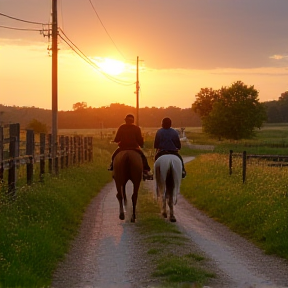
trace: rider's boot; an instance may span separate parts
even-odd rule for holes
[[[153,174],[149,171],[148,170],[144,170],[143,173],[143,178],[144,182],[146,180],[153,180]]]

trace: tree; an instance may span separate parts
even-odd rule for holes
[[[85,102],[78,102],[74,104],[73,105],[73,110],[76,111],[87,109],[87,103]]]
[[[31,129],[32,130],[36,133],[47,133],[48,131],[47,125],[45,123],[41,123],[41,122],[35,119],[33,119],[28,123],[27,128],[27,129]]]
[[[258,95],[258,91],[252,86],[249,87],[239,80],[228,87],[223,87],[218,91],[206,90],[201,89],[200,93],[197,94],[198,96],[196,103],[193,103],[192,107],[196,113],[200,114],[203,125],[203,131],[219,139],[223,138],[236,140],[246,138],[250,138],[253,134],[255,128],[260,128],[266,119],[266,111],[264,106],[259,102]],[[204,98],[202,91],[205,91]],[[209,95],[207,96],[207,91],[209,91]]]
[[[281,116],[283,120],[281,121],[286,122],[288,122],[288,91],[285,92],[280,94],[282,95],[279,98],[279,102],[278,100],[279,106],[279,108]]]
[[[219,91],[216,91],[211,88],[201,88],[200,92],[194,97],[196,97],[196,101],[192,104],[192,110],[202,118],[208,116],[209,114],[212,110],[213,105],[219,98]]]

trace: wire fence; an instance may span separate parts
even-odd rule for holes
[[[286,155],[278,155],[256,154],[247,154],[246,150],[242,152],[244,153],[233,153],[233,150],[230,150],[229,155],[229,174],[232,175],[235,165],[235,164],[239,166],[239,164],[242,165],[242,180],[244,184],[246,180],[247,170],[247,165],[255,165],[259,166],[259,165],[271,167],[287,167],[288,169],[288,156]],[[234,161],[232,160],[236,158],[238,158],[238,161]],[[243,160],[239,163],[239,158]]]

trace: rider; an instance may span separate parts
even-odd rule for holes
[[[183,160],[181,156],[178,152],[181,148],[181,144],[179,136],[176,130],[172,128],[171,127],[172,123],[171,119],[167,117],[162,119],[162,128],[159,129],[156,134],[154,142],[154,147],[156,150],[155,161],[161,156],[167,154],[173,154],[179,157],[182,163],[182,178],[186,178],[186,171],[185,169]]]
[[[118,129],[115,137],[113,142],[117,143],[119,147],[115,150],[112,156],[112,160],[109,168],[108,169],[109,171],[113,171],[113,161],[115,157],[120,151],[127,150],[134,150],[138,152],[141,156],[143,163],[143,180],[153,180],[153,174],[151,174],[149,165],[146,157],[140,147],[142,148],[144,143],[144,139],[143,139],[140,127],[136,126],[134,123],[134,116],[131,114],[127,114],[125,118],[125,124],[122,124]]]

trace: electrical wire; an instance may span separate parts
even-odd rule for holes
[[[106,33],[112,42],[116,49],[125,60],[126,60],[125,56],[123,54],[117,46],[108,32],[102,21],[99,16],[91,0],[89,0],[90,3],[97,17]]]
[[[6,14],[0,13],[0,16],[6,17],[14,20],[27,23],[32,24],[41,25],[45,25],[45,23],[36,22],[32,21],[25,20],[13,17]]]
[[[29,31],[37,31],[41,33],[43,32],[43,29],[39,30],[40,29],[33,29],[19,28],[12,27],[0,25],[0,28],[3,28],[13,30]]]
[[[58,35],[75,53],[95,69],[107,78],[115,83],[127,86],[133,85],[136,83],[134,82],[127,82],[120,79],[118,79],[102,71],[100,67],[82,52],[67,36],[61,28],[59,28],[59,29],[64,36],[64,38],[59,32]],[[48,31],[48,35],[50,35],[49,31],[51,30],[49,29],[36,29],[18,28],[1,25],[0,24],[0,28],[10,29],[11,30],[28,31],[39,32],[45,36],[44,31]],[[14,20],[31,24],[40,25],[45,26],[43,25],[48,25],[50,24],[45,24],[43,23],[25,20],[18,18],[13,17],[2,13],[0,13],[0,16],[6,17]],[[113,40],[108,33],[97,13],[91,1],[89,0],[97,16],[106,32],[117,49],[121,55],[125,58],[118,48],[117,47]]]
[[[60,32],[65,36],[63,37],[60,33],[59,36],[75,53],[86,62],[95,69],[107,78],[112,81],[118,84],[120,84],[126,86],[134,85],[136,83],[134,82],[127,82],[120,79],[118,79],[102,71],[100,67],[82,52],[67,36],[61,28],[59,28]]]

